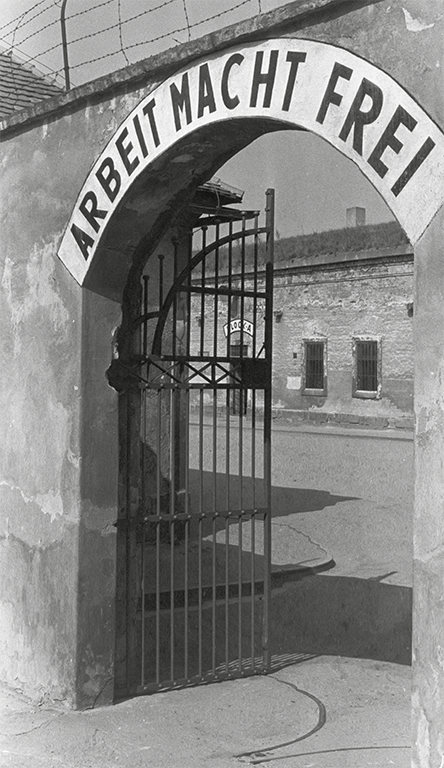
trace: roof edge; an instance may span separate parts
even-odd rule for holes
[[[275,273],[282,271],[288,271],[316,267],[321,267],[329,265],[340,265],[365,262],[379,260],[383,261],[387,259],[401,257],[410,257],[412,261],[414,257],[414,247],[410,244],[406,244],[401,246],[355,251],[340,252],[318,255],[314,254],[311,256],[299,259],[295,258],[293,259],[275,263]]]
[[[43,65],[31,57],[27,59],[21,54],[9,46],[0,43],[0,55],[4,57],[8,57],[19,66],[24,69],[30,74],[44,81],[46,84],[55,88],[62,94],[64,93],[64,89],[55,82],[56,73],[48,67],[48,72],[44,72]]]

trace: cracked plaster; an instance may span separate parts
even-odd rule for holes
[[[409,32],[421,32],[425,30],[433,28],[435,24],[435,22],[428,24],[424,21],[417,17],[415,18],[411,15],[407,9],[402,8],[404,15],[405,19],[406,27]]]
[[[10,320],[5,318],[5,343],[12,343],[13,355],[15,359],[22,355],[22,365],[27,354],[29,362],[40,362],[45,359],[46,350],[38,345],[38,338],[50,338],[52,344],[55,340],[67,345],[72,342],[78,343],[78,337],[68,330],[71,326],[65,305],[51,285],[53,280],[63,285],[67,295],[70,291],[59,269],[53,272],[54,244],[61,231],[53,234],[52,243],[45,244],[42,250],[35,246],[25,251],[29,256],[29,261],[25,267],[17,267],[14,276],[13,253],[12,245],[7,252],[2,284],[7,296],[6,307],[10,314]],[[30,369],[24,371],[29,377],[29,390],[25,386],[14,395],[32,400],[32,392],[46,393],[48,401],[47,410],[43,412],[41,420],[36,419],[31,432],[29,428],[29,412],[23,407],[12,405],[10,411],[17,420],[13,428],[22,433],[20,438],[11,439],[8,445],[12,455],[11,468],[16,466],[16,455],[25,454],[28,447],[27,440],[36,440],[37,434],[54,434],[47,428],[56,425],[55,433],[60,441],[56,443],[54,455],[49,451],[44,454],[42,463],[38,465],[33,477],[38,486],[37,492],[34,488],[34,501],[28,501],[32,496],[27,486],[27,466],[20,469],[24,480],[23,485],[14,480],[5,482],[10,493],[18,491],[18,509],[22,504],[26,510],[28,504],[36,505],[36,513],[52,526],[57,524],[60,517],[56,488],[60,487],[61,483],[63,462],[60,458],[60,453],[66,455],[68,463],[78,469],[78,451],[73,444],[67,448],[67,437],[72,427],[67,413],[68,387],[64,393],[65,405],[58,400],[59,392],[60,370],[58,379],[50,381],[43,376],[38,376],[39,366],[33,369],[31,364]],[[341,19],[336,26],[342,25],[342,40],[346,46],[357,45],[361,54],[365,55],[371,45],[378,49],[378,55],[382,62],[386,55],[389,68],[402,81],[403,77],[409,80],[412,92],[419,96],[422,88],[425,105],[438,119],[443,116],[442,101],[435,96],[439,91],[440,81],[430,75],[431,70],[428,61],[432,55],[434,72],[438,70],[432,45],[428,45],[435,25],[414,14],[413,7],[419,8],[418,3],[408,5],[410,10],[406,11],[405,4],[394,3],[382,9],[390,16],[389,12],[393,10],[393,19],[398,11],[403,14],[405,29],[416,33],[414,39],[421,40],[422,48],[415,49],[412,53],[412,59],[424,57],[421,71],[405,72],[407,57],[401,51],[400,45],[411,45],[410,41],[401,40],[398,45],[393,45],[393,36],[386,35],[383,41],[382,36],[386,31],[380,21],[372,27],[372,36],[368,35],[364,24],[360,30],[352,24],[345,25]],[[68,210],[90,161],[94,156],[104,136],[108,135],[119,121],[131,100],[116,99],[106,107],[88,107],[89,114],[88,125],[79,126],[84,117],[81,110],[76,114],[64,116],[61,122],[65,131],[73,131],[79,146],[82,150],[77,159],[77,167],[70,167],[67,172],[72,187],[68,192],[63,210]],[[24,673],[28,678],[31,673],[41,679],[47,679],[48,672],[46,662],[42,660],[40,665],[34,661],[34,667],[30,653],[30,640],[25,641],[19,630],[16,641],[13,664],[21,665],[22,673],[26,666],[25,660],[31,658],[30,664]],[[430,442],[430,451],[436,450],[439,443],[438,432],[439,425],[435,412],[427,410],[427,400],[430,404],[431,391],[426,384],[421,395],[423,401],[421,407],[428,429],[427,438]],[[418,741],[417,748],[421,758],[417,765],[431,766],[430,757],[433,748],[430,744],[430,731],[427,719],[421,710],[418,728]],[[59,223],[63,218],[59,204],[62,196],[54,198],[41,188],[34,191],[33,200],[39,210],[44,212],[48,217],[55,199]],[[434,515],[437,520],[442,509],[442,490],[437,487],[424,501],[424,517],[428,502],[432,502],[430,514],[430,540],[435,533],[434,528]],[[3,217],[1,224],[4,232],[6,227],[16,230],[18,244],[22,243],[20,228],[26,219],[26,201],[21,200],[22,216]],[[47,188],[50,173],[41,152],[35,152],[32,157],[33,181],[40,176],[45,176]],[[46,635],[41,626],[37,624],[40,646],[46,645],[52,648],[60,644],[64,629],[52,629],[53,634]],[[437,269],[433,274],[423,276],[419,270],[423,290],[442,283],[442,270]],[[54,122],[51,126],[45,123],[41,129],[41,138],[46,142],[52,142],[59,129]],[[24,180],[11,172],[7,179],[9,186],[8,195],[18,195],[18,183]],[[29,292],[22,297],[14,294],[14,279],[16,275],[19,284],[28,284]],[[90,521],[92,528],[100,527],[98,507],[92,507]],[[438,463],[428,467],[427,475],[442,476],[442,465]],[[86,667],[90,680],[97,677],[99,666],[94,662]],[[2,626],[13,626],[12,618],[9,612],[11,606],[5,609]],[[50,472],[54,478],[54,483],[41,482],[42,473]],[[21,567],[25,568],[25,555],[22,560],[17,559],[16,563],[17,569],[14,573],[16,578]],[[370,9],[365,9],[355,16],[362,19],[370,18]],[[327,26],[314,30],[318,37],[326,34]],[[28,508],[26,513],[22,509],[24,521],[26,514],[32,530],[33,522]],[[21,577],[24,582],[29,578],[29,572],[22,571]],[[38,325],[38,318],[44,314],[46,324]],[[52,543],[57,537],[52,530],[48,535],[48,542],[52,536]],[[396,22],[391,20],[390,33],[396,28]],[[32,555],[36,562],[41,553],[34,551]],[[72,382],[69,384],[69,399],[73,395]],[[11,380],[13,387],[17,385],[20,377]],[[17,524],[20,525],[21,513],[15,515]],[[111,111],[116,113],[115,121],[108,116]],[[434,252],[441,254],[441,246],[434,247]],[[196,55],[201,55],[203,49],[196,48]],[[441,381],[436,386],[436,392],[440,393]],[[335,24],[330,24],[330,36],[334,30]],[[62,154],[56,156],[59,164],[63,158]],[[10,509],[16,512],[15,499]],[[442,341],[438,340],[438,350],[442,349]],[[110,516],[110,507],[106,508],[106,517]],[[419,304],[426,301],[421,294]],[[431,357],[436,356],[436,350],[429,353]],[[51,575],[52,580],[56,578],[54,572],[49,571]],[[68,665],[72,660],[66,656],[65,660]],[[8,171],[8,164],[5,157],[4,166]],[[313,27],[306,32],[313,35]],[[34,141],[36,134],[32,134],[30,141]],[[66,671],[59,677],[66,679]],[[69,375],[74,378],[72,366]],[[8,215],[12,210],[12,205],[9,205]],[[51,217],[52,227],[57,228]],[[42,252],[44,256],[43,261],[39,260]],[[38,595],[39,590],[35,589],[34,595]],[[71,366],[73,362],[69,357],[68,361]],[[155,87],[153,80],[149,87]],[[376,45],[381,38],[381,46]],[[97,120],[95,115],[99,115],[101,119]],[[140,90],[136,99],[140,99]],[[67,364],[65,358],[61,364]],[[38,651],[34,655],[38,660]],[[96,682],[92,688],[96,691]],[[35,228],[35,220],[31,224]],[[128,83],[129,88],[135,87]],[[8,359],[11,352],[7,352]],[[93,648],[93,657],[96,652]],[[9,406],[9,400],[5,404]],[[57,456],[54,462],[55,452]],[[54,672],[54,678],[58,675]]]

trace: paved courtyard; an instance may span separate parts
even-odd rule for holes
[[[333,558],[334,566],[315,575],[285,580],[273,589],[273,666],[271,674],[138,698],[86,712],[70,712],[52,702],[32,702],[16,691],[0,688],[0,766],[7,768],[146,768],[226,768],[243,765],[275,765],[284,768],[410,768],[410,680],[408,622],[411,576],[412,464],[413,444],[409,436],[341,431],[337,428],[302,430],[274,424],[273,443],[274,524],[281,536],[291,530],[293,542],[302,542],[312,558],[323,555]],[[399,622],[384,634],[385,622],[393,622],[399,613]]]

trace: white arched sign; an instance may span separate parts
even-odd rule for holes
[[[117,206],[134,181],[152,162],[186,135],[206,125],[223,121],[258,117],[304,128],[322,137],[355,162],[384,198],[412,242],[416,242],[444,201],[444,136],[441,130],[410,95],[387,74],[367,61],[346,50],[320,42],[288,38],[280,38],[229,49],[200,60],[178,72],[152,91],[125,119],[92,168],[79,195],[59,248],[59,257],[82,286],[91,267],[102,236]]]

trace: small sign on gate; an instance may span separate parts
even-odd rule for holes
[[[233,319],[229,324],[227,323],[223,326],[223,330],[226,338],[229,333],[240,332],[242,331],[248,335],[253,336],[254,331],[253,327],[253,323],[247,320]]]

